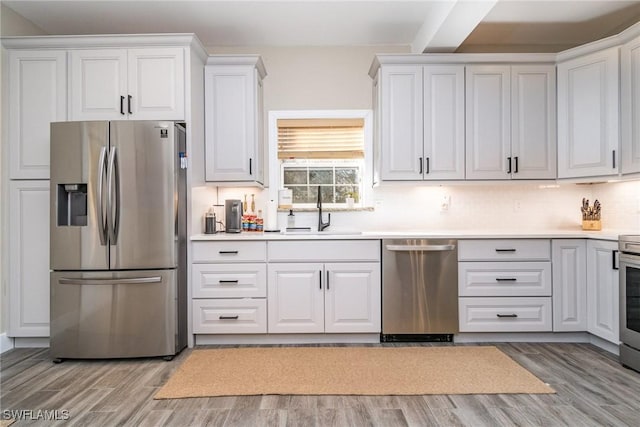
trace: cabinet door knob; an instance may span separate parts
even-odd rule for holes
[[[120,96],[120,113],[123,115],[125,115],[124,108],[124,101],[125,97],[124,96]]]
[[[132,114],[131,106],[132,96],[130,95],[128,95],[128,113],[131,114]]]
[[[510,174],[512,173],[512,168],[511,164],[512,158],[510,157],[506,158],[508,159],[508,168],[507,173]]]

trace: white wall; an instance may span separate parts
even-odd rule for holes
[[[209,54],[261,54],[268,75],[264,81],[264,99],[266,111],[280,110],[315,109],[371,109],[372,89],[368,71],[376,53],[408,53],[411,49],[407,46],[364,46],[360,47],[260,47],[241,48],[233,47],[207,47]]]
[[[396,184],[386,184],[373,190],[375,210],[371,212],[332,212],[332,229],[391,230],[419,230],[433,232],[455,230],[505,230],[510,231],[581,230],[581,201],[583,197],[589,199],[591,204],[597,197],[603,205],[603,228],[640,232],[640,181],[622,183],[611,183],[594,185],[521,183],[504,182],[487,184],[478,184],[469,182],[452,185]],[[221,188],[217,196],[221,202],[228,198],[243,199],[244,194],[256,194],[256,208],[263,208],[266,196],[251,188]],[[296,226],[317,226],[317,212],[296,212]],[[206,202],[200,208],[205,209],[206,205],[216,203],[216,190],[212,187],[200,191],[201,199]],[[440,210],[444,195],[450,196],[451,203],[448,210]],[[279,224],[284,224],[286,213],[279,212]]]
[[[7,322],[5,318],[8,311],[6,308],[7,270],[7,253],[3,251],[5,242],[8,238],[7,223],[8,212],[6,211],[8,196],[8,170],[5,157],[6,145],[0,151],[0,180],[1,198],[3,207],[0,211],[0,251],[0,276],[1,280],[0,289],[0,335],[6,332]],[[0,4],[0,36],[16,36],[39,35],[45,34],[42,30],[31,22],[25,19],[3,4]],[[3,48],[0,63],[0,79],[2,83],[0,86],[0,99],[2,99],[2,114],[0,114],[0,129],[2,129],[2,140],[4,144],[8,144],[6,133],[6,127],[1,124],[6,123],[7,111],[6,112],[7,105],[4,97],[6,93],[5,79],[2,75],[7,69],[5,62],[6,56]]]
[[[18,14],[4,4],[0,4],[0,32],[2,36],[20,36],[41,35],[46,34],[43,30],[32,22],[26,19],[21,15]]]
[[[601,202],[602,206],[602,217],[603,227],[633,230],[640,235],[640,180],[638,181],[618,182],[593,185],[593,197]]]

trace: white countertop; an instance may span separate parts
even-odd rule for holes
[[[600,231],[584,231],[580,229],[572,230],[563,229],[555,230],[450,230],[439,230],[435,231],[421,230],[373,231],[364,231],[359,234],[350,234],[348,230],[340,230],[336,229],[317,234],[282,234],[278,232],[256,232],[201,234],[191,236],[191,241],[212,241],[291,240],[365,240],[395,238],[442,238],[473,239],[477,238],[488,239],[513,238],[545,238],[549,239],[568,238],[586,238],[600,240],[618,240],[618,236],[624,234],[640,234],[639,230],[624,230],[604,229]]]

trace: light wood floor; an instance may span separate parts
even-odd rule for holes
[[[12,425],[157,426],[371,426],[622,426],[640,426],[640,373],[623,368],[614,356],[588,344],[514,344],[496,344],[502,350],[556,390],[556,395],[447,395],[425,396],[262,396],[201,398],[153,401],[152,397],[190,352],[186,349],[172,362],[155,359],[100,361],[67,361],[57,365],[52,363],[46,349],[15,349],[0,355],[0,409],[5,410],[68,410],[71,418],[67,421],[53,422],[21,420]]]

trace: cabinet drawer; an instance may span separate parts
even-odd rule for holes
[[[305,240],[303,241],[287,241],[269,242],[268,253],[269,261],[282,262],[311,261],[327,262],[340,261],[372,261],[376,262],[380,260],[380,240],[333,240],[331,241]]]
[[[515,332],[552,331],[552,312],[551,297],[524,297],[520,298],[498,297],[459,297],[459,322],[460,332]]]
[[[545,261],[550,260],[550,240],[546,239],[485,239],[483,240],[463,240],[459,241],[458,257],[460,261],[491,261],[516,260]]]
[[[203,333],[207,334],[211,333],[220,334],[267,333],[266,299],[200,299],[192,301],[193,315],[193,333]]]
[[[255,298],[266,297],[266,264],[263,263],[259,264],[192,264],[193,298]]]
[[[256,242],[240,242],[236,241],[226,242],[208,242],[193,242],[193,263],[214,262],[253,262],[266,261],[266,242],[262,241]]]
[[[460,262],[458,268],[459,296],[551,296],[551,262]]]

